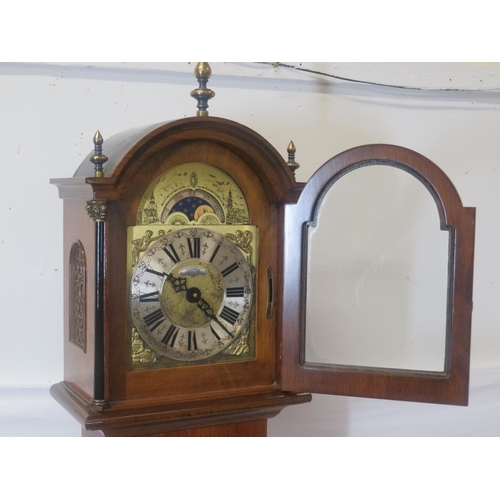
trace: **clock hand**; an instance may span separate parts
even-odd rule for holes
[[[175,278],[173,275],[165,273],[164,272],[166,280],[170,282],[173,286],[176,293],[178,293],[182,291],[187,291],[187,284],[186,286],[187,281],[186,278]]]
[[[232,333],[220,322],[219,318],[215,315],[214,310],[213,310],[205,299],[201,298],[201,294],[200,292],[200,297],[196,303],[199,308],[210,318],[218,323],[229,335],[232,339],[234,337],[233,333]]]
[[[187,282],[186,278],[176,278],[172,275],[168,273],[159,271],[148,267],[144,271],[155,275],[168,281],[173,285],[175,292],[187,291],[186,281]]]
[[[183,291],[186,291],[186,298],[190,303],[194,303],[211,319],[217,322],[227,333],[232,339],[234,336],[221,322],[208,302],[203,298],[200,290],[196,287],[187,288],[186,284],[187,282],[186,278],[176,278],[170,274],[165,274],[166,280],[171,282],[176,293]]]

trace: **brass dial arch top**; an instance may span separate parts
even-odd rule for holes
[[[197,162],[191,162],[179,165],[158,176],[145,191],[138,208],[137,217],[137,225],[164,223],[170,225],[193,224],[211,225],[220,224],[250,224],[250,219],[247,202],[241,190],[231,177],[219,169],[208,164]]]

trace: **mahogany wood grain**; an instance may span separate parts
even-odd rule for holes
[[[86,210],[86,203],[80,200],[66,199],[64,203],[64,232],[63,247],[64,271],[63,275],[64,283],[64,375],[65,379],[90,400],[93,394],[94,376],[94,321],[95,283],[94,279],[95,271],[95,230],[94,223],[88,216]],[[69,259],[72,246],[75,241],[80,241],[85,252],[87,273],[86,300],[86,333],[87,339],[85,352],[69,340],[69,323],[70,295],[69,291],[70,285]]]
[[[267,437],[267,419],[260,420],[252,421],[210,426],[166,432],[154,434],[149,434],[141,437],[235,437]],[[82,437],[106,437],[102,431],[89,431],[82,427]]]
[[[112,401],[163,398],[167,395],[177,397],[210,391],[214,393],[268,386],[275,384],[276,332],[275,316],[266,318],[267,298],[267,267],[271,266],[279,275],[278,264],[278,211],[276,205],[270,202],[259,178],[250,171],[247,163],[225,146],[207,141],[191,140],[159,151],[144,163],[119,202],[109,202],[108,237],[107,250],[108,254],[106,275],[114,278],[107,281],[106,294],[106,330],[108,363],[113,363],[113,369],[107,371],[108,399]],[[257,273],[256,336],[256,356],[254,360],[224,364],[208,364],[195,367],[184,367],[129,372],[127,366],[127,354],[129,347],[126,336],[128,316],[128,283],[126,279],[126,228],[135,224],[137,209],[142,195],[151,181],[167,169],[179,164],[198,161],[212,165],[228,173],[241,188],[248,204],[252,224],[259,228],[259,257]]]
[[[172,432],[162,433],[155,435],[151,435],[154,437],[231,437],[235,436],[242,437],[267,437],[267,420],[263,419],[249,422],[241,422],[229,424],[190,429],[181,430]]]

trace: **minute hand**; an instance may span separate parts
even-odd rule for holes
[[[211,307],[206,301],[206,300],[201,297],[200,297],[198,301],[196,303],[199,308],[210,318],[216,321],[228,334],[231,338],[234,338],[234,335],[220,322],[219,318],[215,315],[214,311]]]

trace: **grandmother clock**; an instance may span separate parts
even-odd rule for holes
[[[309,402],[311,392],[457,404],[467,404],[472,278],[474,209],[463,208],[456,191],[440,169],[417,153],[393,146],[365,146],[342,153],[323,165],[306,185],[294,181],[294,145],[290,143],[288,164],[265,139],[241,124],[207,115],[208,101],[215,94],[206,87],[211,72],[207,63],[199,63],[195,71],[200,87],[191,93],[198,101],[197,116],[121,133],[103,142],[99,132],[94,138],[94,150],[70,179],[54,179],[64,203],[65,306],[64,381],[53,386],[50,393],[80,422],[86,435],[96,431],[107,436],[266,436],[267,420],[288,405]],[[308,236],[304,228],[314,223],[323,197],[336,180],[359,167],[382,162],[406,171],[423,182],[437,203],[442,227],[451,232],[445,361],[443,370],[428,372],[392,369],[363,369],[344,365],[310,362],[305,356]]]

